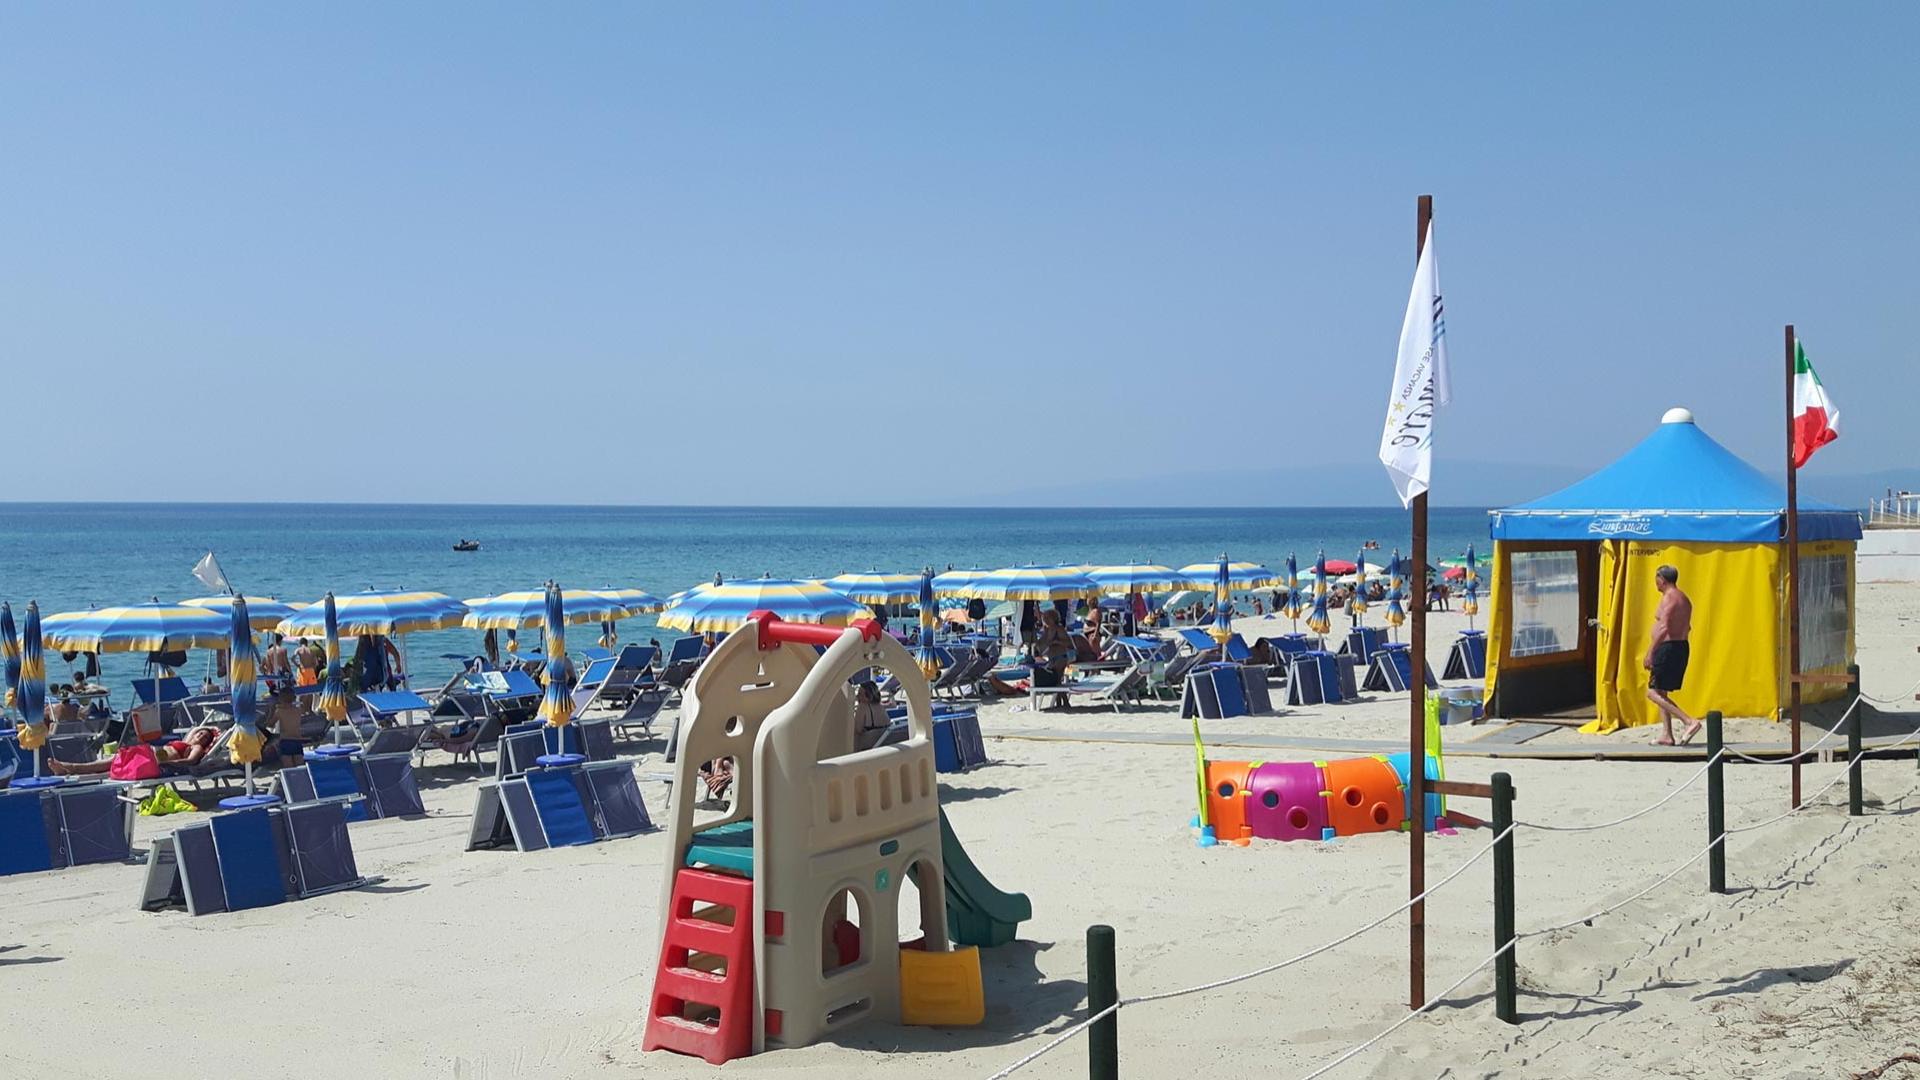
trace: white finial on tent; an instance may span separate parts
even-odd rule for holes
[[[1666,424],[1694,424],[1694,416],[1689,409],[1682,407],[1675,407],[1664,412],[1661,423]]]

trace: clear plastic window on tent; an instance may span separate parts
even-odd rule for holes
[[[1515,551],[1509,557],[1513,617],[1508,652],[1514,658],[1575,651],[1580,647],[1580,602],[1578,557],[1572,550],[1558,551]]]
[[[1800,557],[1799,612],[1801,654],[1800,669],[1808,672],[1842,668],[1846,662],[1846,641],[1849,618],[1848,605],[1848,569],[1846,556],[1834,554]]]

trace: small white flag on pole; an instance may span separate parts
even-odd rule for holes
[[[210,589],[231,594],[232,589],[213,552],[209,551],[192,569],[192,575]]]
[[[1429,489],[1432,433],[1436,410],[1450,401],[1450,383],[1445,342],[1445,321],[1437,271],[1431,223],[1419,258],[1399,340],[1395,371],[1379,452],[1404,507],[1410,506],[1413,498]]]

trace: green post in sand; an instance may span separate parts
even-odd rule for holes
[[[1106,925],[1095,925],[1088,928],[1086,939],[1088,974],[1088,1015],[1095,1015],[1118,1003],[1114,928]],[[1089,1080],[1118,1080],[1117,1011],[1093,1024],[1089,1031]]]
[[[1849,688],[1854,698],[1848,733],[1849,786],[1848,816],[1863,816],[1862,758],[1862,736],[1864,703],[1860,697],[1860,670],[1857,664],[1848,666]]]
[[[1724,761],[1720,758],[1723,747],[1722,715],[1718,710],[1708,711],[1705,717],[1709,763],[1707,776],[1709,841],[1713,844],[1709,852],[1709,891],[1718,894],[1726,893],[1724,786]]]
[[[1496,948],[1504,948],[1496,962],[1496,1015],[1504,1022],[1518,1025],[1517,994],[1517,943],[1516,939],[1514,842],[1511,830],[1514,823],[1513,806],[1515,792],[1509,773],[1499,772],[1492,775],[1492,825],[1496,838],[1494,852],[1494,933]]]

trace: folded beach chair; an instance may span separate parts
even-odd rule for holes
[[[1156,661],[1139,659],[1118,675],[1080,680],[1076,687],[1086,692],[1087,703],[1094,705],[1112,705],[1116,711],[1121,711],[1122,707],[1142,700],[1147,695],[1147,679],[1149,670]]]
[[[523,852],[583,844],[635,835],[654,828],[639,792],[631,762],[608,761],[558,769],[542,769],[492,782],[483,782],[476,796],[476,804],[466,850],[511,846]]]
[[[29,790],[11,789],[0,792],[0,876],[104,862],[127,861],[131,856],[131,841],[135,804],[123,796],[128,785],[112,781],[70,781],[59,786]]]
[[[348,797],[347,820],[354,821],[391,817],[424,815],[425,811],[417,784],[410,753],[310,757],[302,766],[280,770],[276,778],[284,799],[294,805],[326,799]]]
[[[347,827],[345,800],[336,798],[300,804],[250,808],[217,815],[151,841],[140,907],[148,912],[183,907],[194,916],[267,906],[373,883],[358,872]]]

